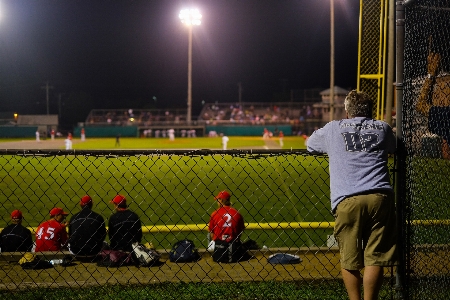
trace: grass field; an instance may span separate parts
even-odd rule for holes
[[[166,138],[132,138],[124,137],[120,138],[120,146],[116,146],[116,138],[88,138],[83,142],[78,138],[73,138],[73,149],[83,150],[138,149],[222,149],[221,137],[176,138],[173,142]],[[9,138],[7,139],[0,139],[0,148],[17,149],[21,149],[25,147],[29,149],[33,148],[54,149],[65,149],[64,138],[57,138],[52,142],[49,138],[38,143],[32,138]],[[237,137],[232,136],[227,144],[229,149],[264,148],[266,142],[260,137],[243,136]],[[284,144],[283,149],[305,149],[305,143],[302,137],[293,136],[284,137]],[[273,138],[269,141],[272,145],[279,144],[279,138]]]
[[[35,227],[46,218],[49,210],[54,206],[62,206],[73,214],[79,210],[78,201],[81,196],[88,194],[93,197],[96,210],[107,220],[113,211],[109,201],[118,193],[125,194],[129,200],[130,209],[138,213],[144,226],[199,224],[198,231],[186,232],[165,232],[146,234],[145,239],[162,248],[169,248],[175,241],[185,237],[193,239],[201,247],[206,245],[206,233],[204,225],[208,222],[210,213],[217,207],[213,198],[220,190],[227,189],[232,193],[234,206],[243,214],[247,223],[298,222],[333,221],[329,208],[328,165],[324,158],[306,155],[288,154],[241,157],[220,154],[203,156],[163,155],[138,155],[132,156],[82,156],[76,155],[43,157],[39,156],[0,156],[0,213],[3,217],[0,221],[0,227],[4,227],[9,220],[9,211],[20,208],[25,214],[25,225]],[[280,229],[272,231],[260,230],[247,230],[244,239],[249,237],[269,247],[302,246],[323,246],[326,242],[326,235],[332,232],[328,229]],[[220,148],[220,138],[178,138],[173,142],[161,139],[121,138],[120,149],[207,149]],[[266,144],[261,137],[230,137],[229,149],[240,148],[262,149]],[[89,139],[82,143],[75,140],[74,149],[114,149],[115,138]],[[296,149],[304,148],[304,140],[300,137],[285,137],[285,147]]]

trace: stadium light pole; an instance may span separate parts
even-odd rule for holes
[[[334,88],[335,62],[335,48],[334,27],[334,0],[330,0],[330,120],[331,122],[334,118]]]
[[[187,102],[187,123],[189,124],[191,123],[192,109],[192,34],[193,26],[201,24],[201,20],[202,16],[197,9],[184,9],[180,11],[179,17],[182,23],[188,27],[188,37],[189,42],[188,47],[188,79]]]

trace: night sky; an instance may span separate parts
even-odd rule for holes
[[[48,80],[50,87],[49,108],[51,114],[61,113],[63,123],[70,124],[84,120],[92,108],[186,108],[187,89],[188,31],[178,18],[181,8],[197,7],[203,16],[201,25],[194,28],[193,39],[193,114],[199,113],[202,102],[238,102],[238,82],[243,86],[242,100],[248,102],[281,101],[293,89],[328,88],[330,79],[330,0],[206,0],[200,1],[155,0],[2,0],[0,6],[0,110],[29,114],[45,114],[47,110],[45,85]],[[336,85],[346,88],[356,88],[359,1],[335,0]]]

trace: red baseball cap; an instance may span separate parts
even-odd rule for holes
[[[50,216],[54,216],[61,215],[67,215],[70,213],[64,212],[65,211],[61,208],[56,207],[50,210]]]
[[[80,205],[83,206],[87,205],[91,203],[92,203],[92,198],[88,195],[86,195],[82,197],[80,201]]]
[[[11,215],[11,219],[22,219],[23,215],[22,217],[22,212],[19,210],[15,210],[13,211],[12,211]]]
[[[120,205],[121,203],[126,204],[126,200],[125,196],[119,194],[115,196],[111,202],[112,203],[114,203],[116,205]]]
[[[225,200],[230,198],[231,196],[228,192],[224,190],[224,191],[219,192],[217,196],[215,198],[216,200],[220,199]]]

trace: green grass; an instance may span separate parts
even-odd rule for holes
[[[273,281],[263,282],[241,282],[219,283],[175,283],[155,284],[144,286],[110,286],[94,287],[79,289],[70,289],[66,288],[54,289],[43,288],[36,290],[32,290],[21,292],[0,292],[0,297],[5,300],[38,299],[88,299],[105,300],[109,299],[136,300],[143,299],[164,300],[171,299],[200,300],[221,299],[250,300],[259,299],[270,300],[293,299],[316,300],[341,300],[348,299],[345,289],[342,282],[337,280],[323,281],[313,283],[309,282],[277,282]],[[393,299],[393,289],[385,282],[378,298],[381,300]]]
[[[173,141],[171,141],[167,138],[120,138],[120,146],[115,145],[116,141],[115,138],[88,138],[83,142],[79,142],[79,139],[74,139],[73,149],[83,149],[87,150],[100,149],[178,149],[222,149],[221,137],[199,137],[195,138],[177,138]],[[227,145],[229,149],[251,147],[263,147],[265,144],[262,138],[258,137],[231,137]]]
[[[413,220],[448,220],[450,213],[450,200],[449,196],[450,190],[449,180],[450,176],[450,161],[448,160],[424,157],[415,157],[410,162],[409,175],[411,180],[407,182],[410,196],[407,200],[409,201],[408,205],[410,208],[410,218]],[[450,237],[450,225],[426,226],[419,221],[418,226],[413,226],[410,231],[411,237],[411,241],[415,244],[448,244]]]
[[[72,214],[79,211],[78,200],[87,193],[94,199],[94,210],[99,212],[107,221],[113,211],[109,202],[118,192],[126,195],[129,200],[130,209],[138,213],[144,225],[207,224],[210,214],[217,207],[213,198],[220,190],[227,189],[232,193],[234,206],[242,213],[246,222],[255,223],[333,221],[329,210],[328,164],[324,158],[310,156],[285,154],[242,157],[227,155],[191,156],[173,155],[138,155],[125,157],[117,156],[11,156],[7,155],[0,157],[0,216],[0,227],[4,227],[8,222],[9,211],[20,208],[25,214],[25,226],[35,227],[48,217],[48,211],[55,206],[62,206]],[[326,244],[326,236],[332,230],[287,229],[274,231],[250,230],[245,232],[244,239],[251,238],[268,247],[305,246],[322,246]],[[206,246],[206,231],[193,232],[154,233],[145,235],[145,240],[153,242],[158,248],[170,248],[175,241],[185,237],[193,239],[200,248]],[[167,147],[168,139],[121,139],[121,145],[128,145],[133,148]],[[180,148],[205,148],[220,140],[213,138],[180,138],[175,141]],[[92,139],[77,145],[96,150],[109,144],[114,145],[115,139]],[[236,145],[253,145],[263,142],[260,137],[231,137],[230,142],[235,139]],[[303,138],[290,138],[290,143],[304,144]]]
[[[35,227],[48,217],[48,211],[55,206],[62,206],[72,214],[79,211],[78,201],[85,193],[94,198],[94,210],[98,212],[107,220],[114,211],[109,202],[118,192],[128,197],[130,209],[138,213],[144,225],[207,224],[210,214],[217,207],[213,198],[220,190],[227,189],[233,194],[232,203],[243,215],[246,222],[253,223],[334,221],[330,211],[328,173],[328,163],[326,158],[299,154],[259,155],[241,157],[228,155],[185,156],[181,155],[151,155],[115,156],[113,152],[106,152],[113,154],[108,156],[81,155],[71,156],[15,156],[5,155],[0,158],[0,220],[0,229],[9,222],[8,214],[14,209],[21,209],[25,215],[25,226]],[[332,233],[332,229],[285,229],[281,230],[246,230],[243,239],[250,238],[267,247],[281,247],[322,246],[326,244],[326,236]],[[193,232],[159,232],[145,235],[145,239],[159,248],[170,248],[175,241],[187,237],[193,239],[200,248],[206,246],[206,231]],[[120,146],[143,149],[165,149],[171,142],[166,139],[142,138],[122,138]],[[205,149],[220,140],[215,138],[179,138],[174,141],[180,148]],[[115,139],[91,139],[74,145],[83,149],[102,149],[114,147]],[[259,137],[231,137],[230,143],[244,147],[259,145],[265,141]],[[285,145],[304,149],[304,139],[300,137],[285,137]]]

